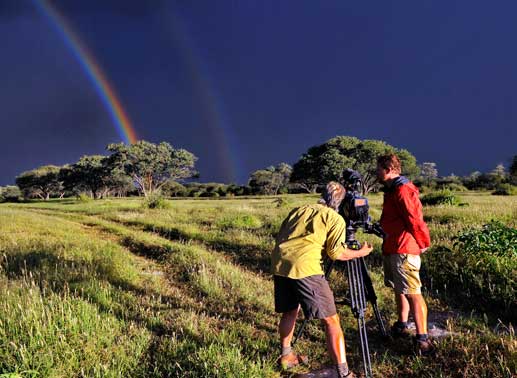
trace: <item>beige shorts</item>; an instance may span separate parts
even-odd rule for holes
[[[421,263],[420,255],[404,254],[392,254],[383,256],[384,276],[384,282],[386,286],[393,288],[396,294],[421,294],[421,282],[419,274]]]

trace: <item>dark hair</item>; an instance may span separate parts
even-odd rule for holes
[[[318,203],[323,204],[337,211],[338,211],[339,207],[345,196],[346,192],[345,188],[341,184],[337,182],[331,181],[326,186],[322,193],[322,197]]]
[[[379,156],[377,160],[377,165],[382,168],[387,170],[388,169],[394,170],[395,171],[399,173],[401,172],[401,163],[398,157],[394,154],[388,154],[380,156]]]

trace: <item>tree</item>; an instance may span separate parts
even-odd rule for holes
[[[23,173],[16,177],[16,183],[22,192],[25,198],[31,198],[38,197],[44,200],[48,200],[51,195],[62,196],[64,192],[59,176],[59,174],[61,167],[50,165],[46,165]]]
[[[376,176],[376,163],[379,156],[389,153],[395,153],[401,159],[403,174],[413,179],[419,172],[415,157],[407,150],[395,148],[382,141],[376,140],[360,140],[354,137],[344,136],[337,136],[320,145],[312,147],[294,164],[290,182],[298,183],[308,191],[314,191],[318,185],[323,185],[329,181],[341,180],[342,173],[345,168],[351,168],[358,171],[362,175],[363,181],[362,193],[366,194],[378,187]]]
[[[107,194],[119,197],[123,197],[127,196],[131,192],[136,192],[135,185],[131,177],[125,174],[121,169],[115,169],[110,171],[107,183]]]
[[[516,155],[512,157],[511,163],[509,169],[509,177],[512,184],[517,185],[517,155]]]
[[[271,195],[272,194],[277,195],[280,189],[286,187],[289,181],[292,170],[291,166],[286,163],[281,163],[276,166],[271,166],[265,169],[258,170],[252,173],[249,180],[249,185],[255,193],[267,194]]]
[[[94,199],[101,198],[108,190],[111,177],[111,170],[107,165],[105,156],[99,155],[93,155],[89,156],[83,156],[77,163],[63,167],[60,173],[60,177],[63,182],[63,185],[65,189],[76,193],[85,191],[90,192]]]
[[[108,161],[108,165],[113,169],[120,169],[132,178],[140,192],[145,196],[159,189],[169,180],[179,180],[196,176],[197,172],[193,169],[197,159],[193,154],[186,150],[182,149],[174,149],[169,143],[163,142],[158,144],[154,144],[146,141],[139,141],[131,145],[126,145],[123,143],[108,145],[107,149],[112,152]]]
[[[436,179],[438,175],[438,171],[436,168],[436,163],[432,162],[424,162],[420,165],[420,169],[421,173],[420,174],[423,180],[428,186]]]
[[[494,182],[496,186],[504,182],[506,178],[507,175],[506,170],[503,164],[498,164],[490,173],[490,175]]]

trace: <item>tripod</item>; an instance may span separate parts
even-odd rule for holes
[[[363,360],[363,364],[366,377],[373,377],[367,336],[365,317],[365,313],[367,305],[367,301],[371,303],[382,337],[387,336],[383,320],[377,306],[377,298],[363,257],[345,261],[349,288],[349,298],[344,301],[336,302],[337,304],[341,304],[345,303],[350,305],[352,312],[357,320],[359,336]],[[357,250],[361,248],[360,243],[355,239],[354,233],[350,233],[351,238],[347,237],[346,244],[348,248]],[[303,332],[308,320],[305,318],[297,333],[292,345],[294,345]],[[328,265],[325,271],[325,278],[328,280],[333,269],[335,261],[331,261]]]

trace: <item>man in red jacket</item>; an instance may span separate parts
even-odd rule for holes
[[[427,307],[421,292],[421,284],[419,273],[421,263],[420,254],[425,252],[430,245],[430,236],[428,228],[423,219],[421,203],[419,197],[419,192],[415,185],[401,174],[401,163],[395,154],[389,154],[377,158],[377,175],[380,182],[384,184],[384,202],[380,223],[386,234],[383,244],[383,256],[385,280],[385,285],[394,289],[398,315],[398,321],[392,326],[392,334],[396,337],[409,337],[410,333],[407,328],[408,314],[412,313],[416,326],[415,351],[422,355],[431,354],[435,348],[428,338],[427,329]]]

